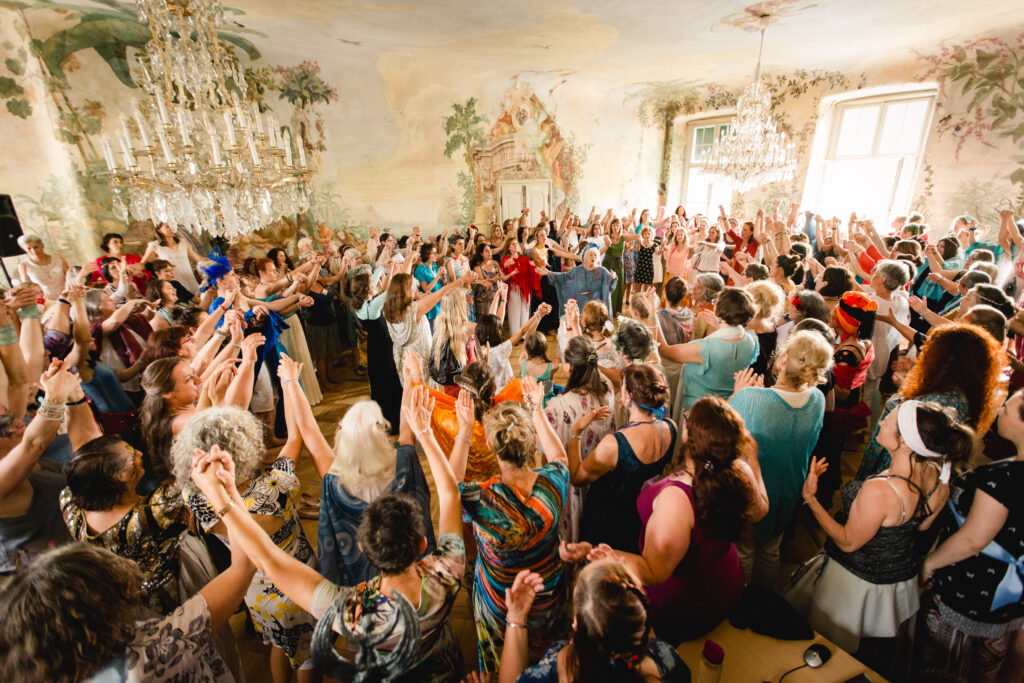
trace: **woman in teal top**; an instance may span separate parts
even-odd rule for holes
[[[757,458],[768,496],[769,508],[766,516],[753,525],[753,534],[736,543],[746,582],[775,588],[779,571],[779,550],[784,532],[791,520],[799,503],[811,456],[822,426],[825,406],[824,394],[816,389],[832,364],[832,348],[818,332],[800,331],[788,337],[774,364],[777,380],[772,388],[764,388],[760,377],[748,369],[736,377],[736,392],[728,402],[743,419],[745,426],[758,444]]]
[[[702,397],[712,395],[727,399],[733,394],[735,373],[748,368],[757,357],[759,350],[756,334],[743,328],[756,314],[756,306],[750,294],[740,288],[726,287],[719,296],[715,308],[715,320],[710,320],[706,312],[701,314],[713,332],[704,338],[684,344],[667,345],[659,329],[659,353],[663,357],[684,365],[673,411],[673,419],[682,424],[685,413]]]
[[[420,247],[420,255],[421,263],[415,268],[413,276],[419,284],[419,290],[425,294],[438,291],[442,288],[440,269],[436,262],[436,249],[433,243],[427,242]],[[434,321],[440,310],[440,302],[426,313],[426,317],[429,322],[432,332],[434,327]]]

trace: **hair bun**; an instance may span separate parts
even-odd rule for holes
[[[597,364],[599,359],[597,353],[592,352],[587,355],[586,360],[587,363],[592,365]]]

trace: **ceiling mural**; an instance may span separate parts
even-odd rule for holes
[[[578,210],[596,203],[668,201],[678,194],[678,168],[684,147],[679,120],[731,108],[737,93],[751,81],[758,51],[757,16],[770,13],[763,61],[778,117],[795,139],[799,155],[806,159],[815,135],[818,104],[824,96],[889,83],[935,80],[943,90],[935,128],[941,148],[928,150],[928,186],[937,198],[957,191],[942,169],[946,156],[980,187],[1006,194],[1011,170],[992,171],[974,150],[1018,149],[1024,142],[1024,106],[995,87],[1001,70],[1022,54],[1016,36],[1024,31],[1024,6],[1017,0],[965,3],[960,0],[863,0],[855,5],[798,0],[718,3],[592,0],[512,0],[508,2],[379,0],[229,0],[220,37],[237,53],[262,110],[272,110],[320,167],[313,199],[315,218],[333,227],[450,226],[464,220],[491,199],[476,166],[483,152],[502,138],[494,126],[514,114],[510,98],[531,103],[530,130],[516,133],[534,159],[530,171],[558,179],[559,204]],[[0,183],[20,194],[34,224],[56,225],[69,195],[57,188],[81,186],[79,214],[87,214],[93,231],[109,220],[102,188],[84,178],[99,159],[97,138],[128,105],[135,88],[128,65],[149,34],[129,0],[0,0],[0,32],[6,42],[0,70],[0,125],[15,143],[25,166],[0,176]],[[33,155],[46,120],[72,166],[55,160],[55,150]],[[1024,188],[1024,171],[1013,181]],[[44,88],[29,81],[36,72]]]

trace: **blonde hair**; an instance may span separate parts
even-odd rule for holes
[[[508,401],[499,404],[484,415],[483,425],[488,444],[499,459],[519,467],[523,467],[532,464],[536,435],[529,415],[524,407],[519,403]]]
[[[432,343],[432,354],[434,369],[440,369],[443,356],[443,348],[445,344],[458,361],[460,366],[465,367],[467,360],[466,343],[468,339],[468,317],[464,290],[457,288],[447,293],[441,298],[439,314],[436,319]]]
[[[614,332],[605,324],[610,320],[606,306],[602,302],[596,301],[591,301],[586,303],[580,313],[580,321],[583,331],[588,333],[593,332],[600,332],[604,337],[610,338]]]
[[[756,317],[760,319],[774,318],[782,312],[785,302],[785,296],[783,290],[775,283],[765,280],[761,280],[746,285],[744,289],[749,293],[754,300],[757,311]]]
[[[786,355],[786,367],[776,367],[779,378],[785,377],[789,383],[799,386],[815,386],[825,381],[827,372],[833,365],[832,349],[821,334],[808,330],[803,330],[789,335],[777,357],[776,364]]]
[[[351,406],[340,421],[335,434],[334,451],[334,461],[329,472],[337,476],[339,482],[347,492],[366,502],[371,502],[387,492],[395,475],[396,467],[396,451],[389,436],[389,423],[385,420],[378,404],[372,400],[361,400]]]

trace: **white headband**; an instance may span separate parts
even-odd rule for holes
[[[905,443],[918,455],[929,458],[944,459],[945,456],[926,447],[919,433],[917,422],[917,409],[922,403],[916,400],[906,400],[897,408],[897,418],[899,433]],[[939,478],[942,483],[948,483],[950,476],[951,466],[948,461],[943,463]]]

